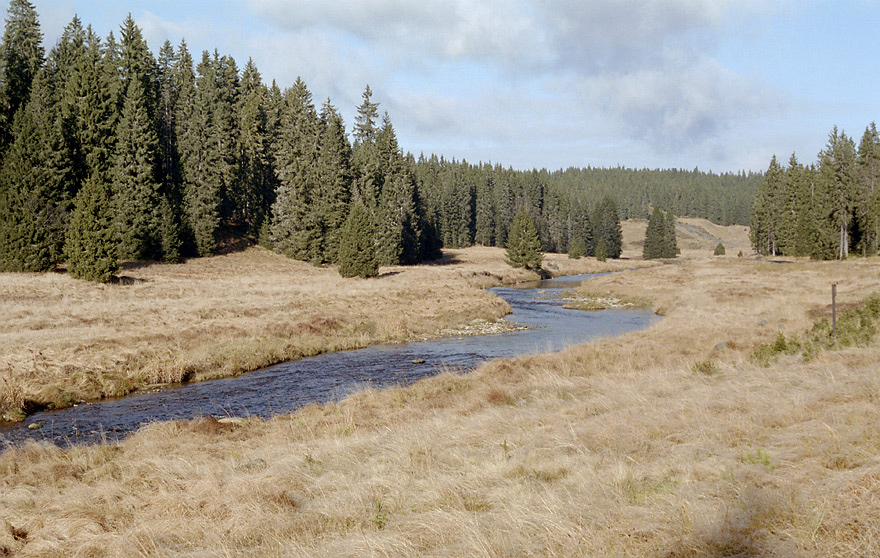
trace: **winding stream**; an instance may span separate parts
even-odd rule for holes
[[[467,370],[491,359],[558,350],[604,336],[614,336],[647,327],[659,318],[648,310],[611,310],[588,312],[561,308],[563,292],[596,275],[579,275],[544,281],[523,287],[498,287],[490,290],[510,304],[514,312],[506,319],[531,329],[499,334],[435,340],[406,344],[384,345],[318,356],[272,366],[237,377],[167,387],[122,398],[81,405],[67,409],[35,413],[17,425],[0,428],[0,449],[30,439],[46,439],[62,446],[106,440],[117,441],[146,422],[207,416],[257,416],[265,418],[297,409],[309,403],[339,399],[358,389],[408,384],[445,369]],[[29,424],[43,425],[38,429],[28,429]]]

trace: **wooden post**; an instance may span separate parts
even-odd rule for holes
[[[836,338],[836,301],[837,287],[837,283],[832,283],[832,333],[834,338]]]

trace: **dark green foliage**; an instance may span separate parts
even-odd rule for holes
[[[582,257],[586,257],[588,254],[587,247],[585,241],[580,237],[576,237],[571,241],[568,254],[570,259],[578,259]]]
[[[322,260],[326,262],[336,262],[342,227],[344,226],[351,196],[352,171],[351,164],[351,148],[347,139],[343,119],[329,100],[323,105],[320,119],[319,150],[317,165],[317,181],[316,210],[320,229],[324,237]]]
[[[319,196],[317,178],[318,143],[319,125],[311,94],[302,80],[298,79],[293,88],[285,92],[285,101],[282,116],[281,135],[278,140],[276,159],[276,172],[279,183],[275,202],[272,208],[272,220],[269,227],[271,244],[273,248],[290,257],[306,261],[321,262],[324,253],[323,238],[318,213],[312,210]]]
[[[143,88],[140,80],[134,79],[129,82],[117,135],[116,148],[110,175],[113,181],[114,201],[114,218],[118,243],[118,254],[121,259],[160,259],[162,242],[156,230],[160,221],[157,209],[162,199],[156,177],[158,168],[159,146],[153,122],[149,117]]]
[[[761,186],[756,194],[753,204],[752,219],[750,230],[751,241],[754,248],[760,254],[775,256],[777,254],[779,237],[780,217],[783,212],[785,197],[783,177],[783,172],[774,154]]]
[[[880,226],[877,180],[880,175],[880,139],[873,124],[866,129],[857,151],[853,140],[835,127],[829,135],[828,143],[819,156],[818,164],[805,167],[792,155],[788,168],[783,170],[773,157],[765,179],[755,196],[751,235],[755,250],[766,255],[783,254],[797,256],[809,256],[815,259],[846,259],[852,250],[857,250],[866,255],[876,253]]]
[[[655,207],[647,226],[643,250],[643,259],[655,259],[663,257],[666,233],[665,220],[664,214],[659,207]]]
[[[591,221],[593,225],[593,229],[594,235],[597,240],[597,258],[598,256],[598,244],[600,241],[604,244],[605,256],[614,259],[619,258],[622,250],[622,232],[616,204],[610,196],[605,196],[595,210]]]
[[[541,268],[544,254],[541,250],[540,240],[532,218],[527,209],[523,206],[517,213],[512,225],[508,239],[507,253],[507,263],[514,267],[523,267],[527,269],[537,270]]]
[[[75,205],[71,218],[70,226],[67,231],[64,250],[66,257],[68,271],[72,277],[105,283],[110,281],[118,270],[117,245],[114,237],[112,192],[105,182],[91,178],[85,182],[75,199]]]
[[[596,244],[595,252],[595,256],[597,260],[601,262],[605,262],[608,258],[608,254],[604,238],[599,238]]]
[[[379,267],[376,256],[375,245],[373,238],[373,229],[371,219],[367,209],[359,200],[353,203],[342,231],[338,251],[338,269],[341,276],[346,277],[353,277],[357,276],[365,278],[377,276]]]
[[[717,256],[725,255],[726,251],[724,246],[722,242],[719,242],[716,246],[715,250],[714,251],[714,255]]]
[[[42,45],[42,35],[36,11],[32,3],[27,0],[11,0],[8,10],[2,44],[0,48],[0,71],[2,75],[0,82],[0,153],[12,142],[11,133],[15,115],[29,100],[33,82],[42,66],[45,51]]]
[[[65,146],[61,120],[45,75],[41,74],[35,82],[30,101],[16,114],[13,129],[13,141],[6,154],[0,175],[0,269],[7,271],[42,271],[50,269],[61,260],[68,209],[74,188],[72,164]]]

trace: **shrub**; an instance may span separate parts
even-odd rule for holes
[[[722,242],[719,242],[715,248],[714,253],[715,256],[719,256],[727,254],[726,253],[724,246]]]

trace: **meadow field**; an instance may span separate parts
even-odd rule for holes
[[[638,236],[629,234],[620,273],[594,278],[573,296],[647,299],[664,318],[649,329],[566,349],[558,353],[494,361],[467,375],[447,372],[406,387],[358,392],[339,402],[316,405],[271,420],[166,422],[149,425],[120,444],[65,448],[35,443],[0,453],[0,556],[306,556],[644,556],[671,557],[764,556],[872,556],[880,552],[880,351],[875,339],[859,345],[814,344],[809,352],[796,350],[815,322],[829,316],[831,284],[836,282],[840,307],[854,308],[880,290],[880,259],[852,259],[844,262],[768,261],[728,249],[726,257],[711,257],[715,242],[679,236],[682,257],[637,268]],[[455,315],[478,302],[501,315],[505,310],[475,288],[471,303],[455,298],[474,285],[508,278],[501,249],[475,248],[447,253],[447,265],[391,270],[377,282],[354,282],[348,304],[372,293],[371,310],[426,298],[408,278],[441,275],[454,293],[435,295],[455,302],[389,329],[388,339],[431,334],[478,317]],[[260,276],[301,265],[258,250],[190,263],[261,289]],[[162,266],[136,270],[145,281],[125,288],[149,288]],[[330,273],[303,266],[303,274],[319,274],[316,286],[338,280]],[[589,258],[571,264],[598,269],[601,263]],[[547,262],[567,273],[564,255]],[[236,272],[219,269],[247,258]],[[49,286],[64,276],[40,276]],[[193,282],[180,277],[180,292]],[[250,326],[266,325],[257,315]],[[424,326],[428,314],[438,325]],[[729,243],[743,237],[733,230]]]
[[[448,250],[436,264],[413,267],[383,267],[378,279],[342,279],[334,268],[315,266],[289,259],[257,246],[219,256],[192,260],[182,264],[137,264],[124,267],[117,283],[105,285],[76,280],[63,273],[29,274],[0,273],[0,420],[15,420],[34,410],[63,407],[83,401],[123,395],[155,385],[232,376],[287,360],[381,343],[476,333],[497,322],[510,311],[507,304],[481,289],[498,284],[537,279],[536,273],[510,268],[496,250],[477,248],[464,251]],[[622,262],[599,263],[594,260],[570,260],[564,255],[551,254],[544,260],[548,273],[558,275],[624,268]]]

